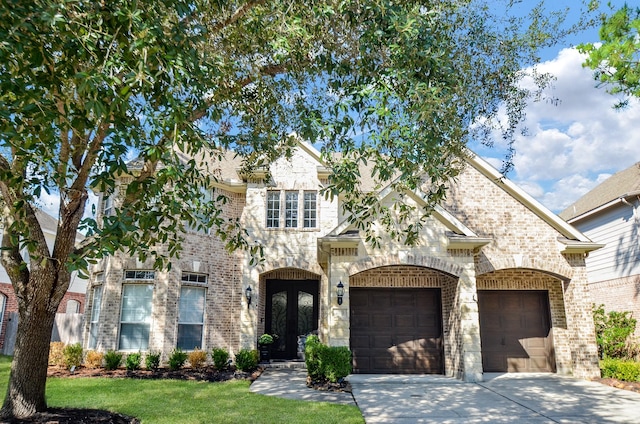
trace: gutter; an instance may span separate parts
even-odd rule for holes
[[[620,203],[628,205],[634,207],[626,199],[633,197],[640,196],[640,191],[635,191],[633,192],[625,193],[617,198],[610,201],[598,207],[586,212],[582,214],[567,220],[568,223],[572,224],[586,218],[603,211],[616,205]]]

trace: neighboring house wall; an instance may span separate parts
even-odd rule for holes
[[[630,199],[627,203],[619,203],[601,212],[575,222],[575,226],[591,239],[599,243],[607,244],[602,249],[592,252],[586,260],[589,282],[589,288],[593,301],[596,306],[603,304],[606,311],[631,311],[633,317],[640,321],[640,199]],[[636,328],[635,336],[640,337],[640,323]]]

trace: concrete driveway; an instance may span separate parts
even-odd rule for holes
[[[640,394],[613,388],[597,383],[580,380],[554,374],[485,374],[485,381],[481,383],[466,383],[442,376],[362,375],[349,375],[354,397],[367,423],[542,423],[640,423]]]

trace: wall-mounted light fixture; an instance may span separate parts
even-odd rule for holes
[[[245,290],[245,295],[247,302],[248,308],[251,304],[252,298],[252,290],[250,286],[246,286],[248,287]]]
[[[337,301],[338,305],[342,305],[343,301],[344,291],[344,286],[342,282],[341,280],[336,287]]]

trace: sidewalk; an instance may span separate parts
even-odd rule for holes
[[[355,406],[356,404],[351,393],[341,392],[328,392],[315,390],[306,386],[306,380],[307,374],[306,369],[268,368],[261,374],[259,378],[252,383],[250,387],[251,392],[257,393],[269,396],[274,396],[291,399],[335,403]]]

